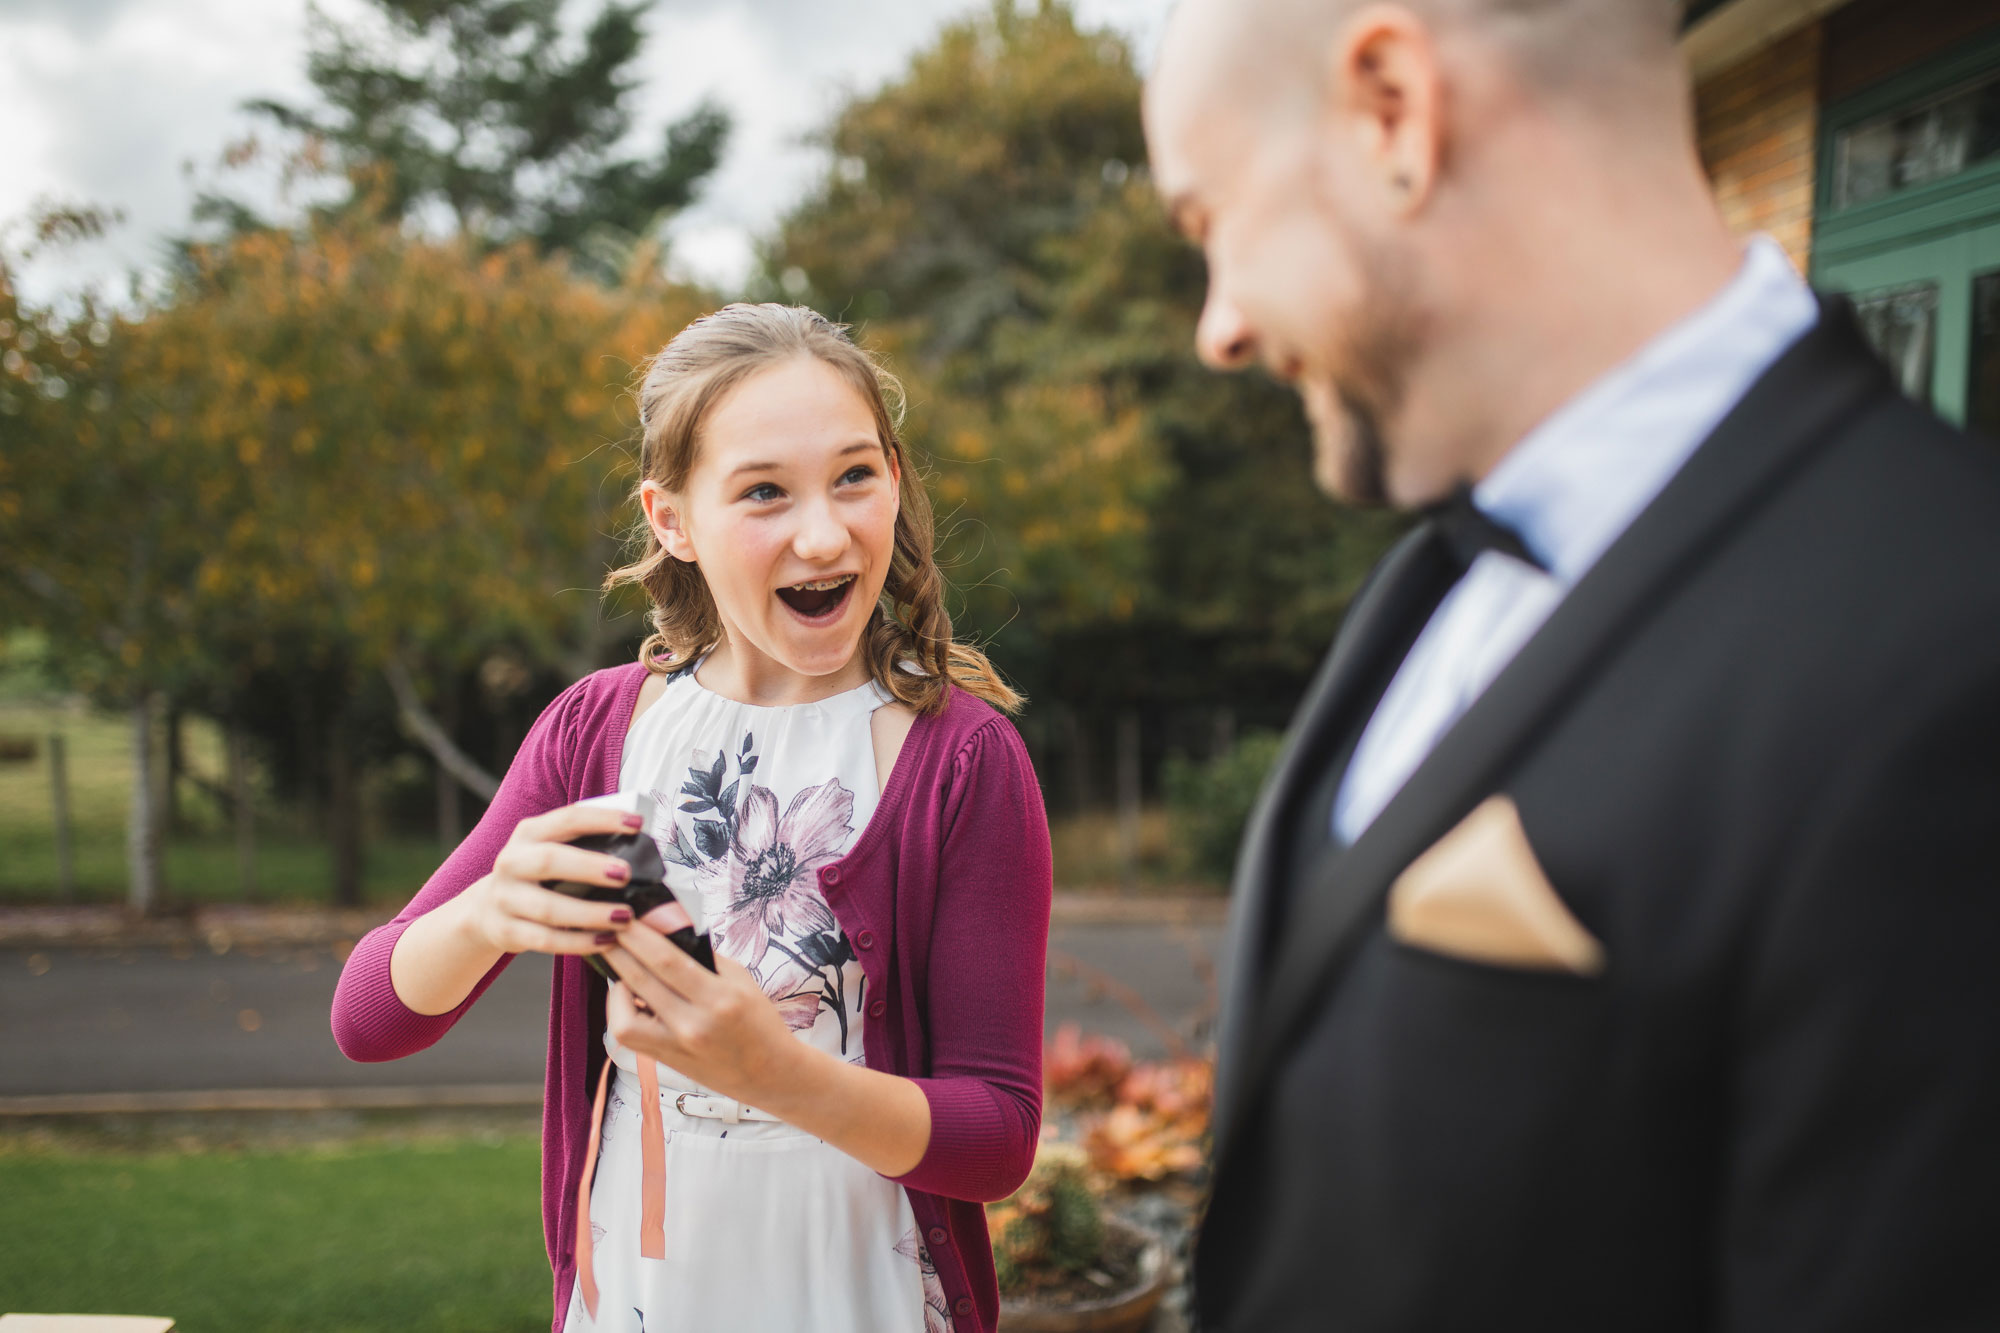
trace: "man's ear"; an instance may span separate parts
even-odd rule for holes
[[[1440,73],[1432,34],[1419,16],[1399,4],[1370,4],[1354,13],[1330,50],[1325,115],[1356,151],[1363,189],[1373,192],[1391,215],[1406,217],[1418,212],[1433,190],[1443,154],[1444,122]]]
[[[686,563],[697,563],[694,547],[681,520],[675,499],[660,483],[648,480],[640,488],[640,501],[647,523],[667,554]]]

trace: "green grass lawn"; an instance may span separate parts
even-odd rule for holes
[[[411,1329],[497,1333],[545,1329],[550,1315],[549,1275],[540,1232],[537,1141],[518,1135],[175,1152],[0,1143],[0,1312],[144,1314],[174,1317],[179,1333],[324,1333]]]

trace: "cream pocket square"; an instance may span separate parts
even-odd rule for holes
[[[1389,935],[1407,945],[1467,960],[1507,967],[1562,971],[1590,977],[1603,971],[1604,948],[1571,914],[1544,874],[1527,839],[1515,803],[1503,794],[1487,798],[1454,828],[1409,865],[1393,884],[1386,904]]]

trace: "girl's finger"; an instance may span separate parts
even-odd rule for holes
[[[553,842],[510,843],[495,861],[496,873],[513,879],[537,883],[548,880],[570,881],[609,887],[621,886],[630,878],[630,868],[621,858]]]
[[[620,935],[619,942],[604,952],[604,958],[625,985],[663,1019],[670,1015],[689,1012],[694,1006],[687,995],[659,977],[646,962],[629,951],[637,938],[649,933],[643,930],[628,930]]]
[[[585,835],[636,832],[643,826],[639,816],[601,805],[572,804],[521,821],[515,828],[514,840],[538,842],[568,842]]]
[[[642,1032],[652,1039],[651,1044],[663,1046],[672,1042],[672,1035],[646,1002],[632,993],[626,984],[613,984],[607,992],[606,1011],[607,1030],[623,1044],[630,1044],[628,1039]],[[653,1058],[662,1058],[655,1052]]]
[[[622,904],[601,902],[575,897],[527,883],[500,881],[496,886],[496,904],[507,916],[529,923],[573,930],[608,931],[621,929],[633,920],[631,909]]]
[[[699,1003],[715,983],[717,978],[655,929],[627,931],[620,942],[652,973],[678,993]]]
[[[514,919],[500,933],[499,943],[507,953],[534,952],[565,955],[603,954],[617,937],[614,932],[594,930],[568,930],[556,929]]]

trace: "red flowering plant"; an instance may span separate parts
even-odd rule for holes
[[[1212,1062],[1181,1047],[1165,1061],[1135,1062],[1126,1044],[1103,1036],[1084,1036],[1075,1022],[1061,1025],[1045,1053],[1045,1083],[1049,1100],[1072,1118],[1093,1168],[1119,1182],[1157,1182],[1200,1166],[1208,1127],[1213,1077]]]

